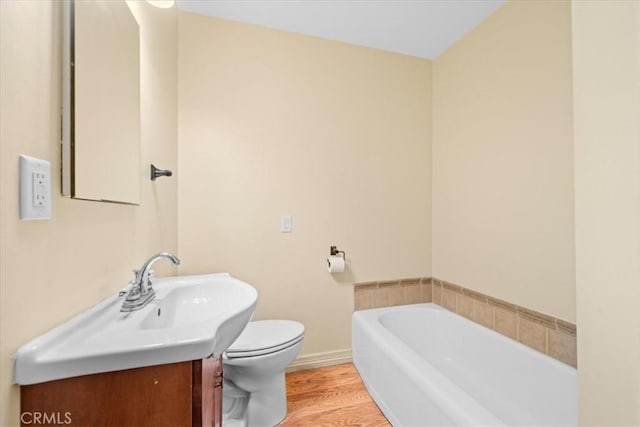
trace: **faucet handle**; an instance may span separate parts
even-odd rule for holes
[[[132,271],[134,275],[134,278],[130,280],[127,284],[125,288],[121,289],[118,294],[118,297],[121,297],[125,295],[135,293],[135,289],[136,285],[138,282],[139,278],[140,270],[136,269],[133,269]]]
[[[126,286],[126,287],[121,289],[118,294],[118,297],[121,297],[131,292],[136,283],[136,279],[135,277],[129,281]],[[137,277],[138,271],[139,270],[133,270],[135,276]]]

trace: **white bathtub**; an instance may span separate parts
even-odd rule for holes
[[[396,426],[577,426],[577,382],[575,369],[434,304],[418,304],[358,311],[353,314],[353,360],[368,390],[389,421]]]

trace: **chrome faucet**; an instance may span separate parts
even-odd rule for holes
[[[153,256],[146,261],[139,270],[134,270],[135,277],[130,283],[131,287],[121,307],[121,312],[130,312],[139,310],[146,306],[151,301],[155,298],[155,291],[152,286],[152,280],[155,274],[151,268],[152,264],[163,257],[171,261],[173,266],[178,266],[181,262],[176,256],[167,252],[162,252]]]

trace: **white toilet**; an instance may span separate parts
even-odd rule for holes
[[[273,427],[285,418],[287,411],[287,403],[285,381],[285,369],[298,356],[304,337],[304,325],[296,321],[284,320],[264,320],[250,322],[238,338],[223,355],[223,422],[226,427]]]

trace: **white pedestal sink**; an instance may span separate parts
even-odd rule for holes
[[[157,297],[145,307],[136,312],[120,313],[123,297],[114,296],[103,301],[94,307],[19,348],[14,360],[14,379],[17,384],[25,385],[83,375],[200,359],[221,354],[235,341],[249,321],[255,309],[257,298],[257,291],[248,284],[223,273],[219,274],[168,277],[154,279],[153,285]]]

